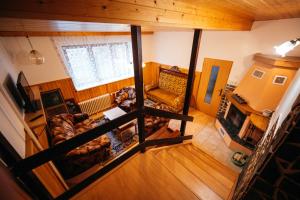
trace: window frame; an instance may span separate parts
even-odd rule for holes
[[[133,77],[134,76],[133,63],[132,56],[130,53],[131,42],[129,41],[126,41],[122,42],[113,42],[99,43],[71,45],[62,45],[61,48],[65,62],[66,62],[66,68],[74,84],[75,89],[76,91],[80,91],[88,89],[99,86]],[[108,46],[110,54],[110,55],[114,54],[112,49],[114,45],[125,45],[126,47],[126,53],[127,61],[131,66],[132,64],[132,71],[127,75],[114,78],[108,80],[102,79],[99,76],[98,70],[102,67],[101,66],[97,66],[96,58],[95,57],[95,53],[93,52],[93,48],[96,47],[104,46]],[[87,50],[88,56],[90,60],[92,66],[97,75],[96,76],[97,82],[94,84],[92,84],[81,86],[83,84],[80,84],[76,83],[75,79],[75,74],[68,55],[67,50],[70,49],[75,49],[78,48],[86,48]],[[114,63],[113,60],[112,63]]]

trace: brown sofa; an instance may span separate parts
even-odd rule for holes
[[[111,144],[109,137],[107,135],[103,135],[85,144],[70,151],[64,155],[54,160],[65,179],[70,178],[80,173],[96,164],[104,161],[110,156]],[[49,145],[53,146],[72,138],[93,128],[99,125],[97,122],[93,120],[88,118],[87,114],[83,114],[62,114],[56,115],[49,119],[48,124],[48,135]]]
[[[176,70],[160,68],[159,71],[159,75],[158,84],[154,85],[149,85],[145,86],[145,90],[147,97],[148,98],[154,101],[156,101],[164,103],[171,107],[174,112],[179,112],[183,107],[185,93],[187,81],[187,74],[183,73],[178,70]]]

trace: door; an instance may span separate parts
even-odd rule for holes
[[[221,100],[221,96],[224,89],[227,83],[227,82],[233,62],[231,61],[222,60],[207,58],[204,59],[200,83],[197,95],[197,108],[201,111],[211,116],[215,117],[217,113]]]

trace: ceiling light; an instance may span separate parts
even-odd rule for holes
[[[29,54],[29,59],[30,63],[38,65],[43,64],[45,61],[45,59],[39,51],[35,50],[34,49],[32,44],[29,38],[29,36],[27,36],[27,38],[31,48],[31,50]]]
[[[274,47],[276,51],[276,53],[282,56],[283,57],[285,57],[286,54],[300,44],[300,38],[299,38],[285,42],[282,44],[278,46],[276,46]]]

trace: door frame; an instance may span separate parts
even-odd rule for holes
[[[222,93],[223,93],[227,83],[228,83],[229,76],[232,68],[233,62],[233,61],[218,59],[205,57],[203,61],[201,76],[196,99],[196,105],[197,109],[204,113],[214,117],[216,117],[217,111],[216,112],[216,113],[207,112],[208,108],[201,108],[204,104],[204,99],[207,89],[209,82],[209,81],[211,74],[211,70],[212,66],[219,66],[220,68],[217,78],[216,83],[217,85],[218,80],[223,82],[224,82],[224,87],[223,85],[220,91],[219,90],[220,101],[216,107],[218,107],[213,109],[219,110],[218,109],[219,105],[220,105]],[[213,98],[216,97],[216,88],[214,88],[212,95],[212,101],[210,102],[213,102]],[[211,69],[206,72],[206,68],[207,66]],[[222,74],[223,77],[219,76],[222,72],[223,69],[223,73],[226,72],[224,73],[226,74]],[[221,77],[221,80],[219,78]]]

